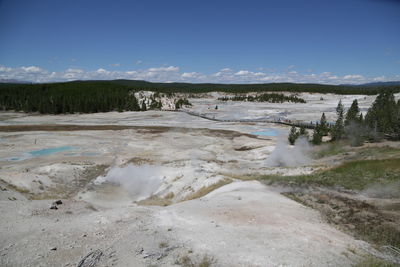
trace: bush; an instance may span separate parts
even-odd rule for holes
[[[297,130],[295,126],[292,126],[290,130],[289,137],[288,135],[288,140],[291,145],[295,145],[294,144],[296,140],[299,136],[300,134]]]

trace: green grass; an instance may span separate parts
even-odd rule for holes
[[[343,147],[343,145],[339,144],[335,142],[336,143],[329,143],[321,146],[317,152],[315,154],[315,158],[319,159],[320,158],[337,155],[346,151]]]
[[[175,264],[178,265],[185,267],[210,267],[215,265],[216,264],[216,260],[212,257],[207,255],[204,255],[199,262],[196,263],[196,262],[191,259],[192,258],[187,255],[184,255],[176,260]]]
[[[383,146],[381,147],[369,147],[363,148],[357,151],[356,157],[359,158],[373,157],[374,158],[388,158],[399,157],[400,159],[400,149],[388,146]]]
[[[369,185],[377,183],[382,184],[388,184],[396,181],[400,181],[400,158],[392,158],[394,159],[372,160],[350,161],[329,170],[316,172],[308,175],[290,176],[276,176],[270,175],[257,177],[258,179],[271,182],[303,184],[312,184],[328,186],[340,186],[347,189],[358,190],[363,190]]]
[[[372,256],[368,256],[358,263],[352,266],[355,267],[394,267],[397,265],[384,261]]]
[[[400,149],[386,145],[386,146],[359,147],[359,148],[350,147],[349,142],[343,141],[337,142],[327,143],[315,148],[314,157],[316,159],[320,159],[326,157],[333,156],[345,153],[351,151],[356,153],[350,157],[354,160],[364,159],[371,158],[376,159],[387,158],[400,157]]]
[[[225,179],[220,180],[217,182],[208,186],[204,186],[202,187],[197,191],[193,193],[186,197],[183,201],[191,200],[195,199],[200,198],[217,189],[232,182],[232,180],[227,178],[223,178]]]

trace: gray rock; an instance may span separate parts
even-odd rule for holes
[[[64,203],[60,200],[55,200],[57,201],[53,202],[53,204],[58,205],[60,205]]]
[[[100,250],[95,250],[86,255],[78,264],[77,267],[92,267],[96,266],[100,259],[103,255],[103,252]]]

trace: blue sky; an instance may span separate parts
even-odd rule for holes
[[[116,78],[141,79],[152,81],[219,82],[236,83],[287,82],[354,83],[377,81],[400,80],[400,1],[390,0],[333,0],[229,1],[155,0],[151,1],[53,0],[0,0],[0,79],[20,79],[34,81],[58,81],[80,79],[112,79]]]

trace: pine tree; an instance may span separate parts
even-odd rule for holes
[[[360,124],[363,124],[364,122],[364,118],[362,113],[361,112],[358,118],[358,122],[359,120]]]
[[[295,145],[294,144],[296,140],[299,136],[299,132],[297,130],[295,126],[292,126],[290,130],[289,137],[288,135],[288,140],[291,145]]]
[[[344,134],[344,112],[344,108],[342,104],[341,100],[340,100],[336,108],[337,118],[331,134],[332,134],[332,140],[334,140],[334,141],[342,139],[342,138]]]
[[[320,133],[324,136],[328,134],[329,133],[329,129],[326,118],[325,113],[323,113],[321,117],[319,125],[317,125],[317,127],[319,126],[320,130],[319,128]]]
[[[142,111],[146,111],[147,109],[145,102],[146,101],[142,101],[141,110]]]
[[[393,93],[389,92],[384,92],[379,94],[376,99],[372,105],[369,109],[365,117],[365,121],[366,125],[372,129],[376,128],[379,133],[391,134],[395,132],[397,127],[398,107],[395,100]]]
[[[312,143],[315,145],[320,145],[322,143],[322,139],[323,135],[321,124],[320,124],[316,126],[313,131]]]
[[[343,123],[347,126],[352,122],[358,122],[359,120],[359,113],[360,111],[358,105],[357,99],[355,99],[346,114],[345,123]]]
[[[302,126],[301,125],[300,130],[298,134],[298,136],[302,136],[308,139],[309,135],[304,126]]]

